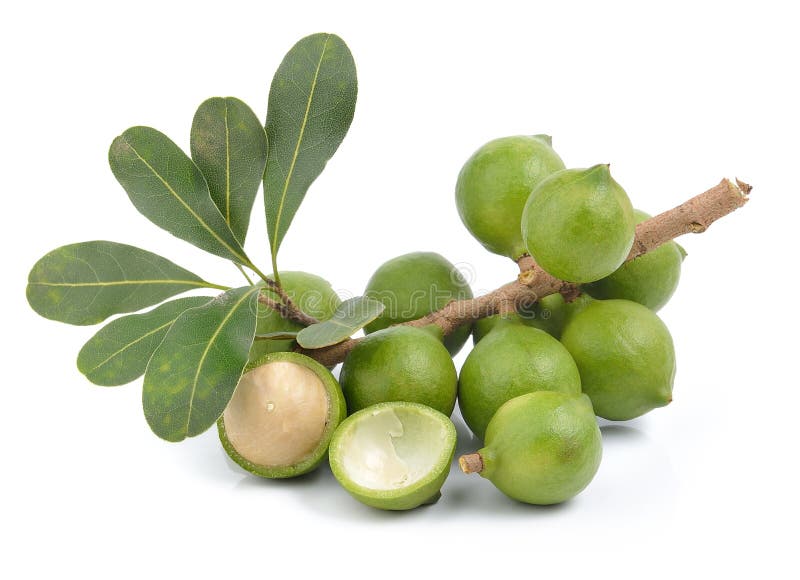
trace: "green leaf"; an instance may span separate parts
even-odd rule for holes
[[[244,102],[232,97],[213,97],[202,103],[195,114],[191,131],[191,156],[207,180],[211,197],[238,241],[244,244],[249,224],[252,207],[262,179],[267,157],[267,140],[264,128],[255,114]]]
[[[357,331],[378,317],[386,306],[379,301],[363,296],[347,299],[339,305],[330,319],[307,327],[300,330],[297,336],[297,343],[304,348],[311,349],[323,348],[340,342],[348,338]]]
[[[156,254],[128,245],[106,241],[92,241],[64,246],[52,251],[40,259],[33,267],[29,275],[26,293],[29,304],[37,313],[46,318],[75,325],[89,325],[101,322],[111,315],[132,312],[157,304],[170,297],[186,291],[201,288],[228,289],[207,282],[191,272]]]
[[[310,185],[322,171],[341,143],[353,119],[357,94],[357,75],[352,55],[343,40],[336,35],[321,33],[303,38],[287,53],[277,71],[271,84],[266,122],[266,132],[270,146],[264,178],[265,208],[272,255],[274,265],[280,245]]]
[[[188,156],[165,135],[150,127],[132,127],[114,140],[109,151],[109,162],[114,175],[126,191],[135,207],[156,225],[208,252],[249,266],[250,262],[219,210],[211,198],[208,186],[200,170]]]
[[[116,386],[126,384],[140,377],[145,371],[149,359],[163,339],[172,323],[187,309],[197,307],[209,302],[211,298],[207,296],[181,298],[170,301],[146,313],[129,315],[114,320],[97,332],[83,347],[78,355],[77,364],[79,370],[94,384],[104,386]]]
[[[160,437],[169,441],[179,441],[199,434],[210,428],[221,415],[230,399],[247,363],[256,328],[258,285],[229,290],[207,304],[184,312],[173,324],[149,361],[144,377],[143,406],[145,417],[152,430]]]

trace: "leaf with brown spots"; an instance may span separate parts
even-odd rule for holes
[[[150,360],[144,376],[143,407],[146,419],[154,433],[165,440],[176,442],[202,433],[214,424],[226,407],[244,370],[255,333],[256,321],[258,286],[249,286],[230,290],[205,305],[187,310],[174,322]]]

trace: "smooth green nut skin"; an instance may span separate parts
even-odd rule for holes
[[[545,297],[535,303],[532,307],[523,309],[518,313],[499,314],[480,319],[473,324],[473,343],[477,344],[480,340],[495,329],[510,323],[517,323],[542,330],[559,340],[565,325],[577,312],[580,312],[593,298],[585,293],[579,296],[574,301],[567,303],[560,294],[553,294]]]
[[[523,325],[521,318],[516,312],[499,314],[479,319],[473,325],[472,331],[473,341],[473,345],[477,345],[482,339],[495,330],[503,327],[507,325]]]
[[[561,341],[573,357],[580,372],[583,392],[590,397],[597,415],[610,420],[628,420],[642,415],[653,409],[667,405],[672,399],[672,390],[676,367],[674,345],[668,329],[656,314],[645,306],[626,300],[599,300],[591,303],[568,324]]]
[[[591,403],[585,395],[571,395],[548,391],[541,391],[520,396],[505,403],[492,418],[486,432],[486,446],[478,452],[483,460],[483,469],[479,474],[488,479],[502,492],[513,499],[530,504],[545,505],[561,503],[580,493],[591,481],[598,470],[602,455],[601,434],[595,418]]]
[[[558,340],[541,330],[520,324],[510,323],[494,330],[474,347],[462,367],[459,379],[458,402],[464,420],[475,435],[482,439],[488,424],[494,414],[504,403],[513,398],[530,392],[546,390],[578,395],[582,392],[579,372],[570,354]]]
[[[363,338],[348,355],[341,368],[340,381],[348,407],[351,413],[378,403],[398,401],[418,403],[429,406],[449,417],[454,409],[457,391],[457,373],[449,352],[432,332],[408,326],[397,326],[375,332]]]
[[[404,511],[437,502],[441,495],[440,491],[450,472],[450,464],[455,453],[457,435],[455,427],[449,418],[425,405],[397,402],[389,402],[375,405],[362,410],[345,419],[336,431],[331,442],[329,461],[334,476],[351,496],[365,505],[378,509],[394,511]],[[384,408],[390,408],[400,412],[415,412],[437,416],[446,427],[447,433],[445,439],[450,447],[450,455],[442,469],[433,471],[421,480],[408,487],[398,490],[379,490],[371,489],[349,482],[340,458],[344,452],[343,445],[344,436],[353,423],[357,422],[361,416]]]
[[[625,260],[632,246],[635,232],[635,220],[630,200],[620,185],[611,177],[608,165],[597,165],[588,169],[569,169],[555,173],[538,185],[527,200],[522,219],[522,234],[527,250],[540,266],[555,277],[571,282],[584,283],[596,281],[614,272]]]
[[[280,279],[285,291],[298,307],[307,314],[316,318],[321,321],[329,319],[341,301],[329,282],[318,276],[309,273],[297,271],[280,272]],[[297,323],[283,318],[279,313],[265,305],[258,303],[258,309],[257,334],[266,334],[274,332],[295,332],[300,330],[304,327]],[[294,345],[292,340],[255,340],[251,348],[249,360],[254,361],[271,352],[291,351]],[[279,298],[272,292],[267,290],[267,295],[277,300]],[[263,281],[258,284],[264,285]]]
[[[678,286],[681,270],[681,266],[685,253],[677,243],[670,241],[650,252],[624,264],[609,276],[595,282],[584,285],[583,289],[594,297],[600,299],[625,299],[640,303],[656,312],[667,303]],[[647,213],[635,209],[636,224],[651,218]]]
[[[535,305],[534,316],[528,316],[524,310],[521,316],[524,323],[535,328],[543,330],[555,338],[559,340],[568,321],[594,299],[584,292],[571,302],[566,302],[561,294],[555,294],[544,297]]]
[[[364,328],[368,334],[395,324],[417,319],[442,308],[450,301],[455,300],[471,299],[473,294],[467,282],[457,268],[440,254],[431,252],[414,252],[393,258],[380,266],[369,280],[364,294],[383,303],[386,308],[379,317]],[[463,346],[470,334],[470,325],[464,325],[443,339],[445,345],[452,355],[456,355]]]
[[[327,455],[328,447],[337,427],[347,416],[346,403],[340,386],[336,379],[329,370],[312,359],[298,353],[290,352],[274,352],[265,355],[259,359],[249,363],[245,369],[245,373],[263,364],[278,361],[285,361],[304,366],[312,370],[323,383],[329,396],[328,420],[320,443],[313,453],[300,462],[292,465],[274,466],[258,465],[241,456],[231,443],[227,436],[223,416],[217,420],[218,435],[223,448],[231,459],[241,467],[252,474],[271,479],[282,479],[296,477],[315,470]]]
[[[526,136],[502,137],[486,143],[471,156],[460,171],[456,186],[456,203],[459,215],[466,228],[487,250],[516,260],[526,252],[525,247],[519,228],[522,212],[528,197],[535,186],[552,173],[564,169],[564,163],[552,148],[550,137],[545,135]]]

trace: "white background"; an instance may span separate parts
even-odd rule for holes
[[[350,577],[636,577],[755,574],[761,577],[797,577],[798,451],[797,309],[798,107],[796,17],[771,2],[594,4],[521,2],[281,3],[196,2],[182,10],[163,0],[100,4],[27,2],[4,8],[0,24],[2,84],[3,305],[3,455],[0,576],[7,578],[67,577],[125,578],[285,576]],[[413,250],[436,250],[464,268],[476,292],[489,290],[515,276],[515,264],[485,252],[463,229],[452,202],[455,178],[463,162],[482,142],[513,133],[549,133],[568,167],[607,162],[638,208],[657,213],[735,175],[755,185],[750,204],[701,235],[680,240],[689,252],[678,292],[662,313],[676,341],[678,364],[674,403],[641,419],[604,429],[605,456],[597,477],[585,492],[565,505],[543,509],[511,502],[481,478],[453,470],[438,505],[401,514],[374,511],[350,499],[326,468],[296,481],[259,481],[228,461],[213,431],[181,444],[167,444],[150,433],[140,408],[140,382],[114,389],[91,386],[75,368],[75,355],[96,329],[59,325],[35,316],[23,299],[27,272],[39,257],[60,244],[108,238],[154,250],[216,282],[239,284],[234,268],[163,232],[136,213],[108,168],[106,156],[111,139],[132,124],[154,125],[186,148],[195,106],[209,96],[237,95],[265,117],[269,81],[282,56],[298,38],[320,30],[343,36],[356,57],[360,84],[355,121],[342,147],[310,191],[281,249],[281,267],[313,271],[329,279],[343,295],[359,294],[373,269],[390,257]],[[247,252],[259,263],[268,264],[260,197],[254,211]],[[459,452],[474,449],[459,419]]]

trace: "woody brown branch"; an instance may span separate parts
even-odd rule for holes
[[[521,271],[518,278],[483,296],[469,300],[452,301],[443,308],[424,317],[402,324],[418,327],[437,324],[446,336],[463,325],[485,317],[529,306],[547,295],[558,293],[569,296],[575,293],[577,286],[554,277],[546,272],[529,256],[524,256],[517,261]],[[712,223],[744,205],[752,188],[746,183],[724,179],[719,184],[676,207],[638,224],[633,245],[627,260],[632,260],[681,235],[704,232]],[[333,366],[341,362],[362,338],[354,338],[325,348],[312,350],[302,349],[297,350],[327,366]]]
[[[259,294],[259,302],[279,312],[283,317],[294,321],[306,326],[319,322],[317,319],[304,313],[291,299],[281,285],[269,278],[264,278],[264,284],[268,287],[278,296],[279,300],[277,301],[263,294]]]
[[[257,300],[262,304],[278,312],[283,317],[298,323],[304,326],[308,326],[319,322],[317,319],[306,314],[293,303],[287,296],[285,302],[281,302],[273,299],[266,295],[260,293]]]

